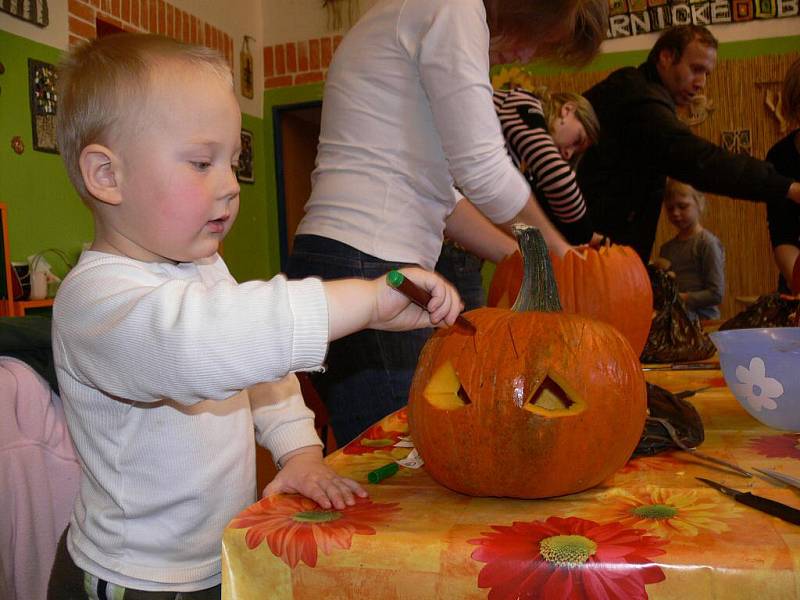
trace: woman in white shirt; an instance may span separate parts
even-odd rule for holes
[[[570,247],[533,200],[528,184],[510,160],[494,109],[489,74],[489,51],[500,53],[523,49],[567,63],[580,64],[593,58],[605,34],[607,0],[379,0],[346,35],[335,55],[326,79],[316,168],[312,175],[312,193],[296,235],[287,270],[289,277],[319,276],[325,279],[352,276],[362,276],[413,263],[432,270],[440,251],[445,224],[458,231],[457,186],[486,217],[506,230],[513,222],[524,221],[539,227],[552,251],[562,254]],[[405,404],[419,352],[430,332],[389,334],[365,331],[330,345],[327,374],[316,381],[329,410],[337,442],[346,443],[383,416]],[[504,251],[489,247],[488,255]]]

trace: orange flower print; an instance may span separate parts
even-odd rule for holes
[[[395,503],[374,503],[370,500],[356,497],[356,504],[340,510],[320,508],[316,502],[299,495],[275,495],[263,499],[243,512],[231,521],[230,528],[246,528],[245,541],[249,549],[256,549],[265,539],[273,554],[293,568],[301,561],[311,567],[317,566],[318,548],[325,554],[331,554],[334,549],[350,549],[353,535],[376,535],[374,525],[384,522],[395,512],[400,510]]]
[[[665,580],[663,570],[650,559],[666,552],[661,548],[666,542],[636,529],[629,529],[618,523],[603,524],[575,517],[563,518],[551,516],[545,521],[515,522],[510,526],[491,525],[493,531],[481,533],[482,537],[468,542],[480,546],[470,555],[474,560],[486,563],[478,574],[478,588],[490,588],[488,600],[517,600],[523,598],[543,600],[644,600],[648,597],[645,586]]]
[[[617,474],[624,474],[643,471],[667,471],[671,472],[675,471],[677,467],[680,467],[682,463],[674,457],[672,452],[667,452],[653,456],[645,456],[633,458],[626,463],[622,468],[617,471]]]
[[[370,428],[363,434],[345,446],[343,450],[343,454],[354,455],[372,453],[381,450],[391,450],[394,445],[406,434],[402,431],[396,430],[386,430],[379,424]]]
[[[591,514],[598,521],[615,521],[627,527],[646,529],[650,533],[663,538],[676,535],[687,536],[697,536],[702,530],[718,533],[728,531],[729,527],[724,520],[738,517],[742,510],[732,502],[716,502],[705,490],[701,493],[696,490],[670,490],[648,485],[645,492],[636,495],[621,489],[615,489],[598,496],[601,506]]]
[[[387,416],[381,421],[381,425],[387,430],[396,430],[406,434],[408,433],[408,412],[407,407],[404,407]]]
[[[368,481],[368,474],[372,471],[384,466],[389,463],[398,461],[406,458],[410,452],[411,448],[388,448],[388,449],[371,453],[361,453],[357,455],[346,456],[341,453],[328,459],[329,465],[340,475],[364,483]],[[401,477],[410,475],[413,470],[401,466],[397,476]]]

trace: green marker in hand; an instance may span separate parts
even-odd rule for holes
[[[425,310],[427,310],[427,306],[432,296],[426,291],[410,280],[400,272],[396,270],[392,270],[387,274],[386,279],[388,285],[402,293],[413,302]],[[456,323],[465,328],[473,334],[475,334],[476,330],[474,325],[461,315],[456,318]]]

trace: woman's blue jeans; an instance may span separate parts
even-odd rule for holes
[[[431,328],[406,332],[386,332],[374,330],[364,330],[331,342],[327,357],[327,369],[325,373],[311,375],[314,385],[326,405],[337,444],[343,446],[385,416],[407,404],[410,387],[420,352],[431,333]],[[324,280],[352,277],[372,279],[383,276],[390,270],[411,265],[379,259],[335,240],[313,235],[299,235],[294,238],[292,253],[287,263],[286,274],[292,279],[316,276]]]
[[[458,291],[464,304],[464,310],[469,311],[486,305],[485,294],[483,286],[481,270],[483,265],[483,260],[468,251],[461,248],[454,243],[445,240],[438,260],[434,269],[454,285]]]

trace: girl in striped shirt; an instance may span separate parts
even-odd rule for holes
[[[577,183],[574,170],[581,156],[599,138],[599,125],[596,115],[589,102],[583,96],[572,93],[549,93],[543,88],[533,92],[519,88],[511,90],[498,90],[494,92],[494,103],[510,156],[526,177],[538,201],[555,226],[572,245],[599,242],[600,235],[595,236],[583,197]]]

